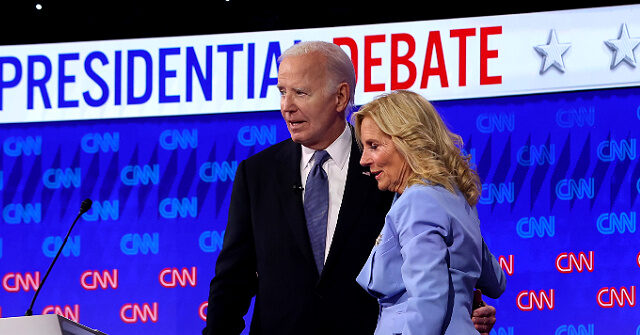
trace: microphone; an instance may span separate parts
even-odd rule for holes
[[[295,191],[303,191],[304,189],[301,185],[297,184],[293,184],[295,185],[292,185],[292,189]]]
[[[63,241],[57,253],[49,267],[38,288],[34,294],[34,296],[28,309],[25,314],[26,316],[30,316],[33,314],[32,309],[36,299],[44,284],[53,266],[58,258],[68,239],[73,228],[80,217],[85,213],[90,210],[93,201],[88,198],[81,202],[81,207],[79,212],[72,224]]]
[[[78,215],[80,216],[85,213],[89,211],[92,206],[92,200],[87,198],[88,199],[86,199],[82,201],[80,211]]]

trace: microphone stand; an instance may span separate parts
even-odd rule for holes
[[[24,316],[30,316],[33,314],[32,309],[36,299],[48,276],[52,268],[59,256],[66,243],[71,232],[79,218],[90,209],[92,205],[92,201],[90,199],[86,199],[82,202],[80,211],[75,219],[72,224],[63,241],[63,242],[48,269],[37,290],[36,291],[29,307]]]

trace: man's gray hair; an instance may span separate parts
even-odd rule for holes
[[[340,83],[344,82],[348,84],[350,96],[348,104],[345,112],[345,116],[350,112],[354,104],[356,78],[354,68],[350,58],[338,45],[332,43],[321,41],[306,41],[295,44],[286,50],[278,59],[279,62],[290,56],[299,56],[317,52],[324,56],[327,60],[326,69],[331,82],[327,83],[328,87],[332,90],[336,88]]]

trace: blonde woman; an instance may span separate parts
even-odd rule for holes
[[[388,190],[396,193],[393,204],[386,217],[385,224],[371,253],[357,280],[362,287],[378,299],[381,309],[375,334],[478,334],[471,320],[474,287],[479,288],[486,296],[498,298],[505,290],[506,278],[495,258],[489,251],[481,235],[480,224],[475,206],[481,193],[481,185],[476,172],[470,167],[469,158],[461,154],[462,141],[460,137],[449,130],[433,106],[421,96],[409,91],[396,91],[381,97],[362,107],[354,116],[356,133],[363,149],[360,165],[369,167],[371,175],[376,178],[379,190]]]

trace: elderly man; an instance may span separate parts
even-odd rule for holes
[[[376,300],[359,287],[355,279],[366,260],[384,223],[384,218],[391,204],[392,194],[380,192],[367,170],[359,165],[360,153],[351,128],[346,121],[346,113],[354,102],[355,75],[352,63],[340,47],[329,42],[300,42],[284,52],[280,59],[278,86],[281,96],[281,113],[292,138],[268,148],[242,162],[236,171],[223,247],[218,259],[210,291],[206,327],[202,334],[239,334],[245,326],[243,318],[249,308],[252,296],[256,296],[250,334],[372,334],[376,325],[378,306]],[[476,324],[482,332],[488,332],[495,321],[495,308],[487,306],[476,311]]]

